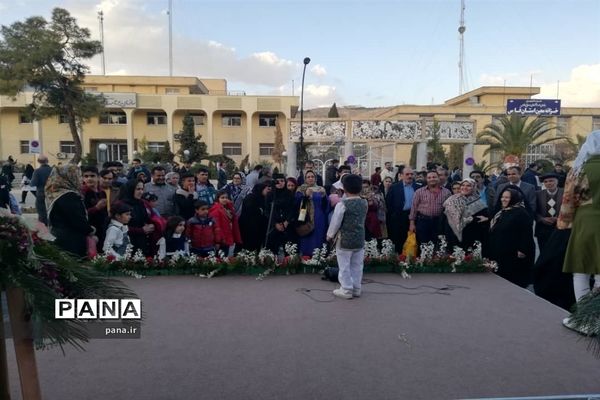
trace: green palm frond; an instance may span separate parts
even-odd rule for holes
[[[492,150],[498,150],[505,155],[510,154],[520,156],[525,153],[530,145],[538,145],[560,141],[564,142],[568,140],[566,137],[556,136],[549,136],[553,131],[560,131],[558,127],[547,119],[538,117],[531,119],[513,113],[510,117],[503,116],[495,123],[485,125],[484,129],[478,133],[477,138],[479,144],[489,144],[490,147],[484,151],[484,155],[488,155]]]
[[[600,358],[600,291],[595,290],[590,293],[579,300],[576,304],[574,312],[570,315],[570,321],[578,331],[586,332],[589,337],[589,344],[590,348],[596,356]]]

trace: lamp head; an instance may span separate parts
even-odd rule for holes
[[[183,153],[184,153],[184,155],[188,156],[190,153],[190,151],[186,149]]]
[[[311,59],[309,57],[305,57],[307,58],[304,58],[303,62],[306,66],[307,65],[310,63]]]
[[[99,144],[98,148],[102,151],[108,150],[107,149],[107,145],[103,143]]]

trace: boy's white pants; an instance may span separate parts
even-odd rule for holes
[[[348,250],[337,248],[336,253],[339,268],[338,279],[340,284],[343,289],[352,291],[354,289],[361,289],[361,283],[363,274],[364,254],[364,249],[356,250]]]

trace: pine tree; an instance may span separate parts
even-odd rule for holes
[[[175,155],[171,150],[169,141],[165,141],[164,143],[164,147],[162,148],[158,154],[159,161],[162,163],[173,163],[173,162]]]
[[[70,162],[78,164],[82,156],[82,146],[79,134],[85,122],[102,112],[104,104],[103,97],[85,92],[81,86],[89,69],[81,60],[90,59],[102,51],[101,42],[90,39],[91,35],[89,30],[78,26],[77,21],[64,8],[54,8],[50,22],[41,17],[31,17],[22,22],[16,22],[9,26],[2,26],[0,34],[0,94],[13,97],[29,88],[33,90],[32,103],[27,106],[27,114],[37,119],[60,115],[65,116],[75,147],[75,155]]]
[[[152,151],[148,147],[148,142],[145,136],[140,139],[138,143],[137,150],[139,157],[144,163],[157,163],[159,158],[157,153]]]
[[[463,149],[464,145],[455,143],[450,145],[450,149],[448,157],[448,165],[451,169],[457,167],[461,169],[463,168],[463,160],[464,154]]]
[[[410,166],[415,167],[417,163],[418,143],[413,143],[411,150],[409,164]]]
[[[196,135],[194,122],[191,115],[187,114],[183,120],[183,127],[180,133],[180,148],[177,153],[181,160],[188,160],[191,162],[199,162],[208,157],[207,148],[205,143],[201,141],[201,135]],[[185,149],[189,151],[189,155],[186,157],[184,153]]]
[[[328,113],[328,118],[339,118],[339,114],[337,108],[336,103],[334,102]]]
[[[278,121],[276,124],[274,135],[274,147],[272,153],[272,158],[275,163],[281,166],[283,159],[283,152],[285,151],[285,147],[283,141],[283,135]]]

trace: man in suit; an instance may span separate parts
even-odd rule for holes
[[[543,182],[544,188],[536,193],[537,199],[537,206],[535,235],[537,238],[540,251],[542,250],[552,233],[556,228],[557,219],[562,202],[563,193],[563,189],[558,187],[559,178],[557,174],[550,173],[541,176],[540,180]]]
[[[508,183],[500,184],[497,189],[494,202],[496,210],[500,210],[500,204],[499,202],[502,191],[507,187],[512,187],[517,186],[523,195],[525,200],[525,205],[532,218],[535,218],[537,206],[536,190],[534,186],[521,180],[521,168],[518,166],[512,166],[507,169],[506,174],[508,179]]]
[[[388,235],[394,244],[396,249],[397,253],[401,253],[409,231],[409,216],[412,205],[412,201],[417,187],[414,182],[414,171],[409,167],[405,167],[402,173],[402,180],[393,184],[390,188],[386,200],[386,206],[387,210],[386,221],[388,231]]]

